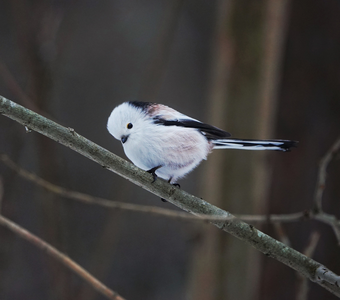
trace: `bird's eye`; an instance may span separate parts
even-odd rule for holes
[[[128,129],[130,129],[134,126],[133,125],[132,123],[128,123],[127,126]]]

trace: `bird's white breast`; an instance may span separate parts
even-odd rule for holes
[[[202,159],[206,159],[207,155],[211,149],[211,145],[203,135],[199,131],[195,129],[176,126],[167,126],[151,124],[149,126],[145,126],[143,130],[130,137],[124,145],[124,150],[128,158],[137,166],[145,170],[151,169],[160,165],[163,166],[155,172],[159,176],[167,180],[171,178],[178,178],[182,177],[198,165]]]

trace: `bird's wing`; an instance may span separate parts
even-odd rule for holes
[[[216,127],[206,124],[182,114],[175,110],[169,107],[162,105],[158,105],[156,110],[155,108],[153,115],[153,119],[155,124],[166,126],[177,126],[197,129],[209,139],[217,139],[226,138],[231,136],[231,134]]]

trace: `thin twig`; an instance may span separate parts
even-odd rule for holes
[[[339,247],[340,245],[340,220],[337,219],[336,216],[322,212],[315,214],[312,217],[317,220],[325,223],[331,226],[337,239]]]
[[[295,213],[274,215],[276,214],[266,215],[250,215],[220,216],[209,216],[201,214],[192,215],[182,212],[151,206],[141,205],[109,200],[70,190],[51,183],[20,167],[5,154],[0,154],[0,160],[22,177],[44,188],[49,191],[59,195],[63,197],[83,202],[83,203],[97,205],[114,209],[118,209],[149,214],[160,215],[171,218],[198,221],[225,221],[233,218],[237,218],[244,221],[255,223],[284,223],[301,221],[310,219],[314,219],[330,225],[334,231],[339,242],[340,240],[340,221],[334,216],[321,212],[316,214],[309,213],[305,211]],[[288,244],[281,239],[281,241],[288,245]]]
[[[2,211],[3,196],[4,194],[4,189],[3,180],[2,176],[0,176],[0,215]]]
[[[275,215],[235,215],[235,217],[207,216],[202,214],[192,215],[183,212],[151,206],[134,204],[115,201],[93,196],[75,191],[70,190],[51,183],[30,172],[29,172],[18,165],[5,154],[0,154],[0,160],[7,166],[13,170],[19,175],[25,179],[35,184],[44,188],[49,191],[61,196],[67,198],[83,202],[83,203],[97,205],[109,208],[118,209],[136,212],[153,214],[178,219],[201,221],[221,221],[229,220],[236,217],[244,221],[259,223],[294,222],[308,219],[305,212],[301,212],[289,214]]]
[[[325,155],[320,161],[317,181],[314,198],[314,206],[312,212],[313,218],[317,220],[325,223],[331,226],[336,236],[339,247],[340,245],[340,222],[336,216],[329,214],[324,212],[322,205],[323,194],[326,186],[327,170],[328,165],[340,150],[340,138],[338,138]]]
[[[309,213],[306,211],[301,211],[303,212],[299,212],[287,214],[281,214],[259,215],[244,215],[246,214],[238,215],[234,215],[239,219],[240,219],[244,221],[255,223],[277,223],[275,222],[283,223],[287,223],[300,221],[307,220],[311,219]]]
[[[135,212],[152,214],[177,219],[197,221],[223,221],[230,220],[234,218],[253,223],[285,223],[301,221],[313,219],[326,223],[335,228],[335,226],[339,226],[335,217],[324,214],[311,214],[305,211],[301,212],[286,214],[256,215],[246,215],[246,214],[231,216],[209,216],[202,214],[191,215],[187,213],[153,206],[149,206],[115,201],[93,196],[75,191],[70,190],[51,183],[28,171],[20,167],[5,154],[0,154],[0,160],[7,166],[13,170],[19,175],[25,179],[42,187],[49,191],[61,196],[67,198],[82,202],[86,204],[97,205],[113,209],[125,210]],[[340,230],[336,231],[340,234]]]
[[[231,217],[231,220],[221,221],[211,221],[211,223],[220,229],[231,234],[265,254],[283,263],[297,271],[339,297],[340,297],[340,288],[338,284],[337,275],[332,272],[316,261],[289,247],[258,230],[253,226],[234,218],[230,213],[219,208],[205,201],[171,185],[164,180],[160,179],[153,182],[152,175],[142,170],[125,160],[117,156],[82,136],[78,134],[72,129],[64,127],[5,98],[0,95],[0,113],[35,131],[44,135],[96,162],[105,168],[117,174],[159,197],[166,199],[169,202],[186,211],[196,215],[205,214],[203,215],[222,217]],[[320,272],[325,269],[327,274],[323,276]]]
[[[288,246],[291,246],[291,243],[289,238],[281,223],[279,221],[278,223],[274,223],[274,227],[279,237],[279,240]]]
[[[314,255],[315,250],[320,238],[320,233],[315,231],[316,232],[312,232],[312,234],[310,236],[309,242],[306,247],[304,251],[303,252],[306,256],[311,257]]]
[[[308,298],[308,287],[309,283],[307,278],[303,276],[299,273],[297,273],[297,278],[298,282],[297,283],[297,287],[296,300],[307,300]],[[321,235],[317,232],[313,232],[310,236],[309,242],[304,251],[303,252],[306,256],[311,257],[313,256],[315,250],[319,240],[320,236]]]
[[[88,283],[95,289],[103,295],[109,299],[116,300],[125,300],[121,296],[107,287],[90,274],[79,265],[72,260],[67,256],[59,251],[55,248],[38,237],[15,223],[4,217],[0,215],[0,224],[13,232],[22,238],[28,241],[48,254],[53,257],[75,273],[82,278]]]
[[[51,119],[52,119],[52,116],[41,110],[24,91],[20,86],[13,75],[5,64],[0,59],[0,75],[5,83],[6,87],[8,87],[11,92],[19,101],[21,103],[27,106],[28,108],[33,109],[43,115]]]
[[[327,173],[326,171],[328,166],[331,161],[340,150],[340,139],[339,137],[336,141],[321,160],[320,162],[316,187],[314,199],[314,207],[313,211],[316,213],[323,212],[322,203],[323,193],[325,188],[326,182]]]

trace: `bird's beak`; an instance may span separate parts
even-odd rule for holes
[[[121,142],[124,144],[127,140],[129,136],[130,135],[123,135],[121,138]]]

